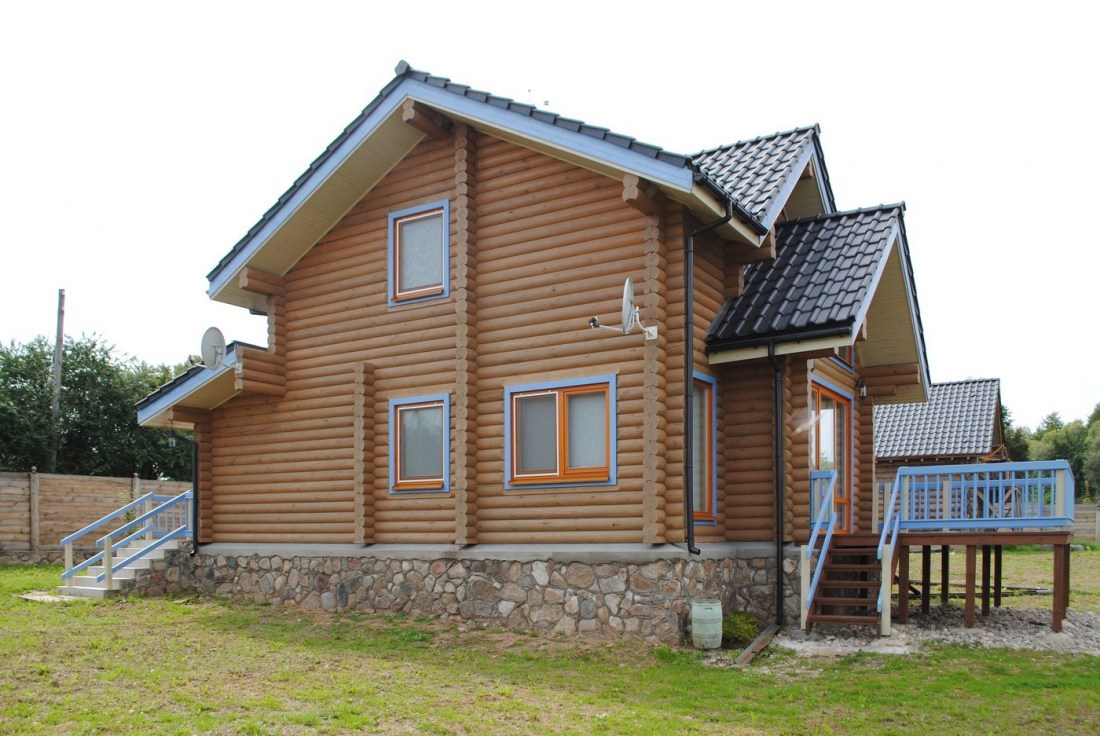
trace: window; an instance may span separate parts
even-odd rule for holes
[[[851,397],[815,383],[812,387],[811,408],[813,415],[810,437],[811,470],[833,470],[838,474],[834,494],[834,505],[838,516],[837,531],[850,532],[851,488],[850,462],[851,414]]]
[[[445,296],[449,294],[448,262],[449,248],[449,202],[444,201],[390,213],[388,235],[389,295],[390,305]]]
[[[507,488],[537,485],[585,485],[614,483],[616,466],[613,439],[615,435],[615,382],[613,376],[598,377],[506,388],[505,430],[508,441],[506,446]]]
[[[395,492],[424,491],[449,491],[449,395],[439,395],[401,399],[391,399],[389,407],[390,429],[390,489]]]
[[[697,373],[694,378],[692,410],[692,469],[693,473],[692,484],[694,519],[705,521],[716,521],[716,441],[715,428],[716,412],[715,393],[716,383],[713,378]]]

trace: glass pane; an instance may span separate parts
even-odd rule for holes
[[[692,434],[693,450],[692,454],[693,470],[693,507],[696,512],[708,512],[709,500],[706,496],[708,468],[709,446],[706,429],[709,406],[707,399],[708,389],[696,385],[693,391],[692,414]]]
[[[515,421],[518,438],[516,445],[516,468],[518,474],[549,473],[557,473],[557,397],[553,394],[518,397],[515,403],[516,411]]]
[[[607,464],[607,438],[605,393],[576,394],[567,396],[568,440],[568,455],[567,464],[570,469],[585,468],[604,468]]]
[[[822,396],[820,400],[819,421],[817,422],[819,437],[819,451],[817,469],[822,470],[833,470],[836,466],[835,429],[835,401],[830,397]]]
[[[444,422],[442,406],[405,407],[398,411],[400,435],[400,480],[408,480],[443,477],[443,460]]]
[[[837,472],[837,483],[835,493],[836,497],[846,497],[848,491],[847,476],[846,478],[848,425],[846,404],[837,402],[835,412],[836,417],[835,434],[835,465]]]
[[[443,217],[441,212],[432,215],[398,222],[398,291],[406,292],[427,287],[442,285],[443,280],[443,260],[441,251],[443,240]]]

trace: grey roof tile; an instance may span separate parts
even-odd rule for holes
[[[746,267],[743,294],[725,304],[708,330],[708,349],[730,348],[768,338],[781,338],[796,333],[830,334],[850,328],[859,310],[869,296],[873,278],[892,241],[892,235],[900,226],[904,205],[897,204],[786,222],[776,226],[777,252],[775,260],[756,263]]]
[[[755,138],[695,154],[692,159],[699,169],[764,224],[770,227],[769,214],[774,221],[779,196],[791,176],[799,176],[801,172],[799,165],[809,149],[818,144],[819,127],[815,125]]]
[[[972,379],[931,385],[927,403],[887,405],[875,405],[874,410],[874,442],[876,459],[915,459],[927,457],[974,456],[985,455],[997,449],[993,444],[1000,400],[999,379]]]

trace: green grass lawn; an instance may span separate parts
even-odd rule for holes
[[[694,651],[631,644],[580,643],[403,618],[356,614],[308,616],[299,611],[193,597],[177,599],[122,599],[54,604],[27,602],[17,593],[56,586],[59,568],[0,568],[0,732],[76,734],[155,733],[294,734],[325,733],[437,734],[848,734],[976,733],[1019,734],[1100,733],[1100,658],[958,647],[931,648],[914,655],[807,659],[768,650],[746,668],[709,667]]]

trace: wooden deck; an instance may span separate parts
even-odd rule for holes
[[[965,547],[965,622],[967,627],[975,626],[977,594],[977,557],[980,548],[982,561],[980,594],[982,616],[989,615],[991,605],[1000,606],[1002,591],[1002,548],[1006,545],[1052,545],[1054,579],[1051,628],[1055,632],[1061,631],[1069,600],[1071,528],[1063,531],[1036,530],[970,531],[901,531],[898,540],[898,623],[907,623],[909,614],[910,574],[909,556],[910,548],[921,548],[920,593],[921,611],[928,614],[932,589],[932,552],[934,547],[940,547],[941,556],[940,589],[941,602],[946,604],[948,598],[949,558],[949,547]]]

